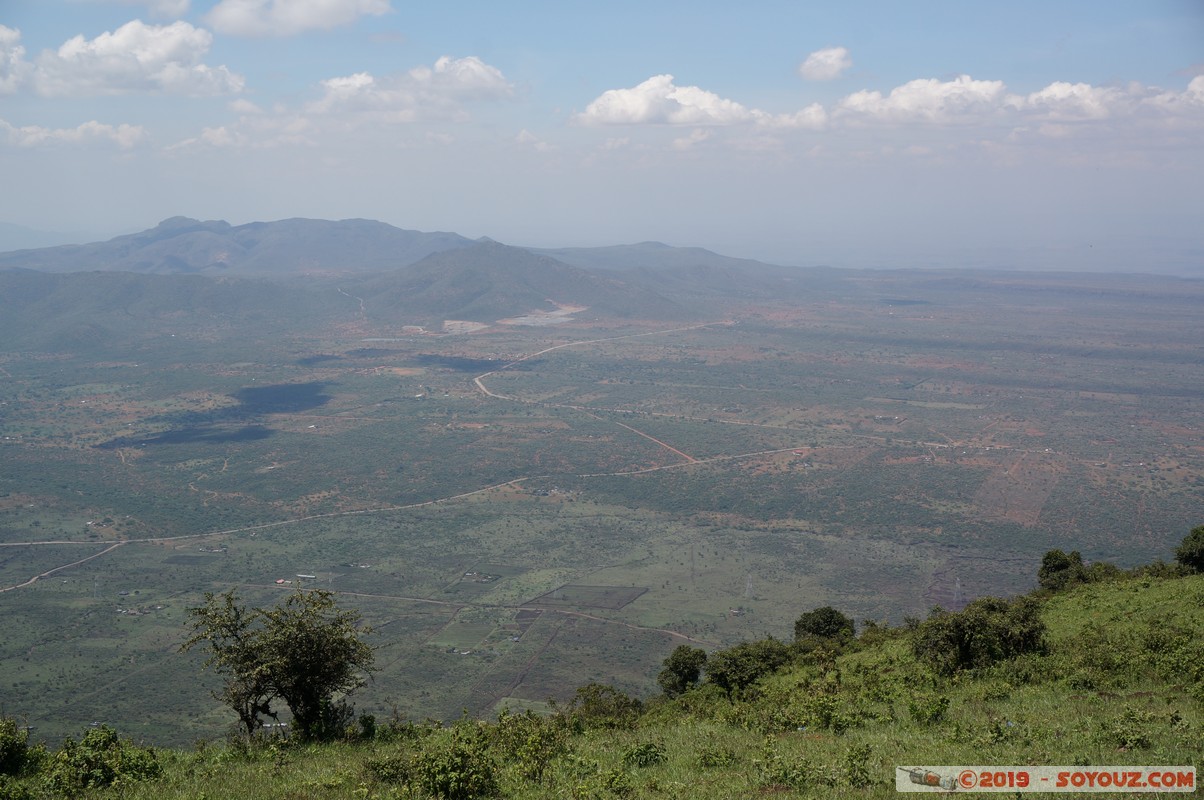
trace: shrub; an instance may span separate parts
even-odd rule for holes
[[[19,725],[15,719],[4,717],[0,719],[0,775],[18,775],[25,767],[29,751],[28,744],[28,731]]]
[[[909,713],[912,719],[923,724],[933,724],[944,719],[950,705],[950,700],[947,696],[939,695],[919,695],[909,699],[908,704]]]
[[[678,696],[699,683],[702,670],[706,663],[707,657],[705,650],[680,644],[663,663],[663,667],[658,675],[657,680],[664,694],[670,698]]]
[[[568,709],[569,716],[574,723],[583,728],[629,729],[635,727],[643,705],[637,698],[633,698],[612,686],[604,684],[590,683],[577,689],[576,694]]]
[[[1024,653],[1045,651],[1045,626],[1039,616],[1039,606],[1033,598],[1022,597],[1010,602],[999,598],[985,597],[971,602],[961,613],[949,613],[936,608],[925,623],[920,624],[913,635],[912,647],[915,657],[939,674],[950,675],[961,670],[982,668]]]
[[[139,747],[126,740],[122,740],[114,730],[103,725],[87,732],[78,743],[68,737],[64,742],[62,748],[51,756],[46,771],[47,782],[52,790],[74,796],[83,790],[155,778],[161,774],[162,769],[153,750]]]
[[[0,800],[32,800],[33,796],[28,788],[7,775],[0,774]]]
[[[629,748],[623,753],[623,763],[628,766],[641,767],[646,767],[662,763],[668,758],[663,746],[655,742],[646,742]]]
[[[795,640],[799,641],[812,637],[833,641],[842,644],[852,639],[854,635],[854,621],[829,605],[803,614],[796,621],[794,626]]]
[[[1194,527],[1182,541],[1175,553],[1176,561],[1183,566],[1194,572],[1204,572],[1204,525]]]
[[[496,776],[496,764],[486,750],[483,740],[472,731],[467,732],[462,728],[457,728],[454,732],[450,743],[422,750],[413,760],[411,782],[429,795],[447,800],[470,800],[498,796],[500,789]]]
[[[489,729],[490,745],[504,760],[518,765],[518,770],[524,779],[538,782],[542,779],[551,760],[568,752],[568,730],[562,717],[541,717],[528,710],[518,716],[505,711],[500,714],[497,723]]]
[[[1066,553],[1059,549],[1055,549],[1046,552],[1043,557],[1041,566],[1038,572],[1038,582],[1041,587],[1056,592],[1086,580],[1086,569],[1083,563],[1081,554],[1077,551]]]
[[[775,639],[769,639],[742,643],[715,653],[707,660],[706,671],[709,681],[725,690],[730,695],[739,693],[764,676],[772,673],[790,661],[790,647]]]

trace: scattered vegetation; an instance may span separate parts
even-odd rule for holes
[[[826,608],[804,614],[793,645],[770,638],[712,652],[681,645],[667,657],[661,674],[662,695],[642,701],[606,684],[586,684],[570,703],[547,714],[502,712],[493,722],[463,718],[453,725],[364,718],[321,745],[300,734],[232,738],[224,748],[201,744],[194,752],[146,750],[100,725],[52,752],[29,745],[27,732],[11,718],[0,719],[0,798],[27,800],[81,796],[144,799],[236,796],[250,800],[309,798],[610,798],[780,796],[894,797],[894,767],[919,763],[1201,764],[1199,745],[1204,723],[1204,576],[1141,569],[1008,600],[982,597],[959,612],[934,611],[927,620],[895,628],[869,626],[853,637],[843,615]],[[199,636],[214,620],[266,622],[231,597],[216,597],[193,617]],[[313,619],[332,620],[333,609],[323,601],[303,606]],[[814,647],[817,638],[840,646]]]

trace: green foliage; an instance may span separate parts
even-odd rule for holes
[[[790,647],[778,640],[769,638],[764,640],[745,642],[712,654],[706,664],[706,673],[709,681],[725,690],[730,695],[738,694],[764,676],[770,674],[788,663],[791,657]]]
[[[727,747],[707,745],[700,748],[697,754],[697,762],[700,767],[709,768],[723,768],[731,766],[737,763],[739,759],[734,750]]]
[[[629,729],[635,727],[643,704],[636,698],[631,697],[612,686],[595,683],[591,683],[577,689],[575,696],[568,709],[568,715],[574,724],[584,729],[592,728]]]
[[[473,725],[456,727],[450,742],[424,748],[413,760],[411,782],[429,795],[446,800],[470,800],[497,796],[500,792],[496,763],[488,752],[486,740]]]
[[[1045,649],[1045,624],[1040,620],[1038,603],[1031,598],[1023,597],[1010,601],[998,598],[985,597],[974,601],[958,614],[935,609],[928,619],[918,627],[912,638],[912,649],[916,658],[941,675],[951,675],[961,670],[982,668],[1024,653],[1041,652]]]
[[[855,629],[853,620],[831,606],[825,606],[802,614],[793,625],[796,642],[812,637],[844,644],[853,638]]]
[[[21,773],[26,764],[29,752],[28,741],[29,732],[19,725],[15,719],[7,717],[0,717],[0,775],[17,775]]]
[[[1176,561],[1183,566],[1194,572],[1204,572],[1204,525],[1194,527],[1183,540],[1175,552]]]
[[[1086,580],[1086,569],[1083,563],[1081,554],[1077,551],[1066,553],[1059,549],[1055,549],[1046,552],[1043,557],[1041,566],[1038,572],[1038,582],[1041,587],[1056,592]]]
[[[663,745],[656,742],[648,741],[631,747],[624,751],[622,758],[624,764],[630,767],[647,767],[662,763],[667,760],[667,755]]]
[[[699,683],[702,671],[707,661],[707,655],[704,650],[680,644],[665,660],[657,678],[658,683],[665,695],[670,698],[678,696]]]
[[[503,761],[515,764],[520,775],[526,780],[538,782],[543,780],[546,769],[553,759],[566,754],[569,750],[568,737],[569,731],[563,716],[541,717],[528,710],[518,715],[503,711],[494,725],[489,730],[491,748],[501,756]]]
[[[154,750],[139,747],[121,738],[109,727],[103,725],[88,731],[78,743],[68,736],[60,749],[51,756],[45,770],[46,783],[54,791],[74,796],[84,790],[157,778],[163,772]]]
[[[355,716],[351,708],[334,695],[350,693],[363,684],[360,672],[372,670],[375,653],[360,637],[370,632],[356,611],[338,610],[332,592],[299,590],[290,594],[283,603],[269,609],[249,609],[239,604],[233,591],[218,595],[206,593],[206,604],[189,610],[194,635],[183,645],[183,651],[204,643],[211,653],[205,665],[226,676],[225,686],[215,696],[235,711],[249,736],[261,725],[261,715],[273,715],[269,704],[277,698],[284,700],[292,713],[295,732],[304,740],[328,740],[346,736]]]
[[[0,800],[32,800],[33,795],[28,787],[7,775],[0,774]]]
[[[926,725],[934,724],[944,719],[950,705],[950,697],[943,695],[915,694],[908,701],[908,710],[912,719]]]

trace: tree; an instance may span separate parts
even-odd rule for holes
[[[790,649],[786,644],[771,637],[764,640],[741,643],[713,654],[708,659],[705,666],[708,680],[726,691],[730,695],[740,692],[762,677],[775,671],[789,662],[791,655]]]
[[[843,644],[852,639],[855,631],[854,621],[831,606],[825,606],[803,614],[796,620],[794,628],[795,640],[799,641],[812,637],[829,640]]]
[[[671,698],[678,696],[697,684],[700,679],[702,670],[708,658],[704,650],[680,644],[663,663],[663,667],[657,678],[658,683],[666,696]]]
[[[262,725],[261,716],[275,716],[270,707],[275,699],[283,700],[293,715],[293,726],[302,739],[325,739],[340,734],[344,715],[334,696],[349,694],[364,683],[360,673],[372,671],[375,653],[362,639],[371,629],[360,624],[359,612],[338,609],[332,592],[298,590],[272,609],[249,609],[239,603],[234,590],[220,595],[205,593],[206,604],[191,609],[193,635],[181,648],[185,651],[204,643],[210,652],[205,666],[225,676],[225,686],[213,695],[235,711],[249,736]]]
[[[1081,554],[1077,551],[1066,553],[1059,549],[1055,549],[1046,552],[1043,557],[1041,566],[1038,572],[1038,582],[1041,588],[1056,592],[1073,585],[1085,582],[1087,576]]]
[[[1204,572],[1204,525],[1194,527],[1182,541],[1175,554],[1177,562],[1195,572]]]
[[[915,629],[912,641],[913,652],[917,659],[927,664],[937,673],[951,675],[961,670],[980,668],[1026,653],[1045,651],[1045,626],[1040,618],[1038,602],[1029,597],[1021,597],[1012,601],[986,596],[972,602],[961,613],[952,613],[937,609]]]

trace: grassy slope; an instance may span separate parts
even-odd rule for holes
[[[895,766],[955,764],[994,765],[1204,765],[1204,575],[1174,579],[1138,578],[1083,587],[1045,601],[1044,615],[1049,631],[1049,653],[1000,664],[979,674],[940,679],[918,664],[900,630],[824,666],[798,666],[769,677],[742,701],[733,703],[706,686],[670,703],[654,704],[632,730],[589,729],[568,737],[569,752],[551,761],[542,785],[523,780],[502,747],[493,746],[502,796],[526,798],[603,797],[725,798],[758,796],[893,797]],[[162,780],[126,786],[125,798],[325,798],[420,797],[404,788],[379,782],[366,765],[372,761],[447,743],[453,732],[441,729],[422,741],[271,748],[250,757],[218,747],[160,752],[166,767]],[[641,768],[624,762],[624,754],[645,743],[656,743],[667,757],[662,763]],[[918,720],[941,706],[947,697],[949,710],[937,721]]]

